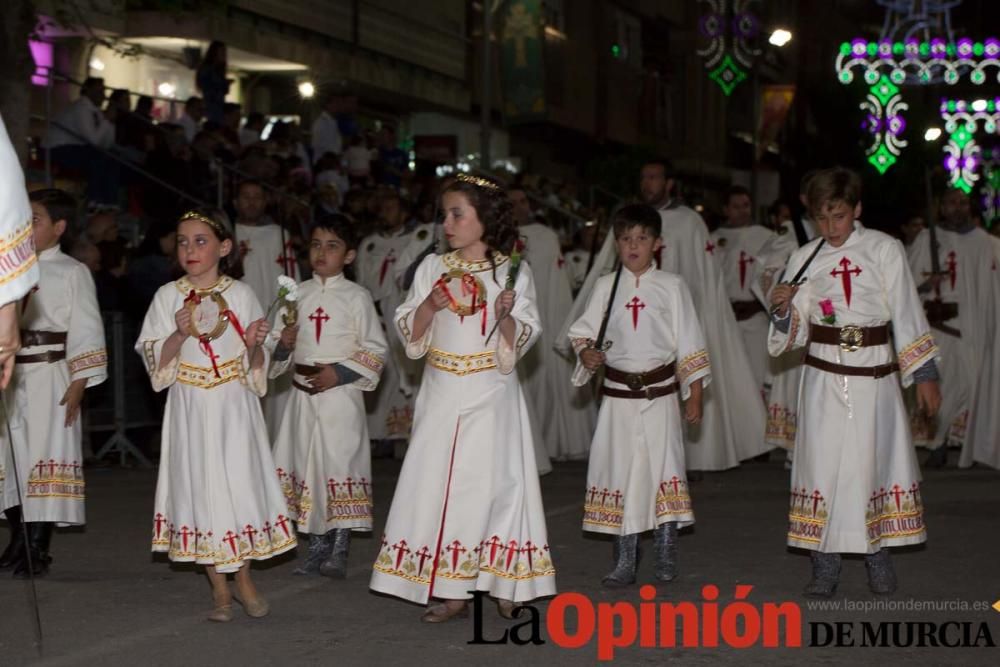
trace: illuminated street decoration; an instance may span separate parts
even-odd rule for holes
[[[1000,218],[1000,148],[994,148],[983,152],[982,166],[984,175],[981,191],[981,208],[985,226],[990,229]]]
[[[855,78],[855,70],[860,70],[867,85],[873,85],[884,75],[897,85],[905,83],[929,84],[940,80],[952,86],[965,79],[980,86],[992,78],[1000,82],[1000,41],[993,37],[980,42],[965,38],[952,42],[937,38],[927,41],[868,41],[859,38],[841,44],[836,61],[837,79],[843,84],[850,84]]]
[[[752,67],[754,58],[760,54],[760,50],[752,44],[760,29],[758,17],[749,11],[749,6],[758,0],[699,0],[709,5],[709,12],[701,17],[699,21],[700,32],[707,41],[706,47],[697,51],[698,55],[705,59],[705,66],[709,73],[709,78],[718,84],[726,96],[730,95],[735,87],[748,77],[747,71]]]
[[[908,105],[903,101],[898,87],[891,82],[885,75],[878,82],[871,86],[867,99],[860,105],[862,110],[868,112],[861,127],[872,134],[872,142],[866,152],[869,161],[882,175],[896,162],[902,148],[908,143],[899,137],[906,125],[902,112],[908,109]]]
[[[944,164],[949,173],[949,185],[969,194],[980,177],[977,169],[982,163],[981,148],[975,140],[975,135],[980,129],[987,134],[997,134],[997,127],[1000,122],[1000,98],[970,101],[942,99],[940,107],[941,116],[944,122],[948,140],[944,148],[945,155]]]

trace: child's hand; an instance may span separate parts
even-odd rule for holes
[[[430,308],[432,312],[436,312],[448,307],[449,303],[449,299],[443,287],[437,283],[423,303]]]
[[[264,343],[271,328],[270,324],[266,319],[262,318],[251,323],[246,332],[247,344],[251,346],[259,346]]]
[[[781,283],[773,289],[771,296],[771,303],[774,308],[777,315],[783,318],[788,311],[788,306],[798,289],[798,286],[786,283]]]
[[[321,392],[337,386],[339,383],[339,378],[333,364],[323,366],[321,370],[316,374],[309,377],[307,381],[313,389]]]
[[[693,424],[700,424],[702,419],[702,380],[700,379],[692,383],[690,387],[690,394],[688,398],[685,402],[685,418],[688,423]]]
[[[280,343],[286,350],[294,350],[299,329],[299,325],[294,325],[292,326],[287,326],[283,328],[280,337]]]
[[[495,302],[495,313],[498,320],[502,319],[509,315],[512,311],[515,300],[515,292],[512,290],[505,290],[501,291]]]
[[[191,312],[185,307],[183,307],[175,313],[175,321],[177,328],[176,332],[185,339],[191,335],[191,323],[192,319]]]
[[[916,384],[918,408],[922,413],[928,417],[933,417],[937,414],[941,404],[941,397],[939,385],[938,381],[929,381]]]
[[[606,363],[606,355],[602,352],[594,348],[589,347],[584,349],[580,352],[580,360],[583,366],[589,371],[593,372]]]
[[[74,380],[67,389],[59,404],[66,406],[64,425],[67,429],[74,424],[80,413],[80,407],[86,386],[86,378],[79,380]]]

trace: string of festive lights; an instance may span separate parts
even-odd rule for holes
[[[753,59],[760,54],[760,49],[754,46],[754,40],[759,30],[759,19],[749,10],[749,6],[759,0],[698,0],[708,5],[708,12],[699,19],[699,30],[707,42],[704,48],[697,50],[697,54],[705,59],[705,66],[709,73],[709,78],[719,85],[726,96],[730,96],[736,86],[747,78],[747,70],[752,67]]]
[[[866,152],[869,161],[882,175],[896,162],[901,150],[908,143],[899,136],[905,130],[906,124],[902,112],[908,110],[908,105],[903,101],[898,87],[883,75],[876,84],[872,85],[866,99],[860,106],[867,114],[861,128],[872,134],[872,142]]]
[[[981,195],[981,208],[985,226],[989,229],[1000,220],[1000,147],[982,151],[982,167],[984,175],[983,182],[980,189]]]
[[[908,40],[904,42],[870,41],[860,38],[841,44],[836,62],[837,78],[844,84],[849,84],[854,80],[856,68],[862,70],[866,84],[873,85],[885,74],[897,86],[912,78],[915,83],[927,84],[936,81],[938,76],[946,83],[952,85],[959,83],[965,77],[974,84],[979,85],[986,83],[990,70],[996,70],[996,80],[1000,82],[1000,40],[992,37],[980,42],[965,38],[952,42],[939,38],[928,41]]]
[[[975,136],[982,125],[982,131],[987,134],[997,134],[997,128],[1000,121],[1000,98],[969,101],[941,99],[940,112],[949,139],[944,147],[945,156],[944,165],[949,172],[949,185],[970,194],[980,176],[977,170],[982,161],[981,148],[975,140]]]

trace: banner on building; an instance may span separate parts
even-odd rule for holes
[[[509,0],[504,6],[503,24],[500,41],[504,106],[504,115],[507,122],[528,122],[544,119],[546,111],[544,65],[543,59],[544,41],[542,0]]]
[[[760,159],[769,146],[777,140],[778,135],[784,124],[795,96],[795,85],[768,85],[763,87],[761,105],[760,123],[758,129],[758,139],[756,159]]]

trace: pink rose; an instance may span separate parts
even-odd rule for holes
[[[831,299],[826,299],[819,302],[819,306],[824,317],[828,317],[834,315],[834,308]]]

